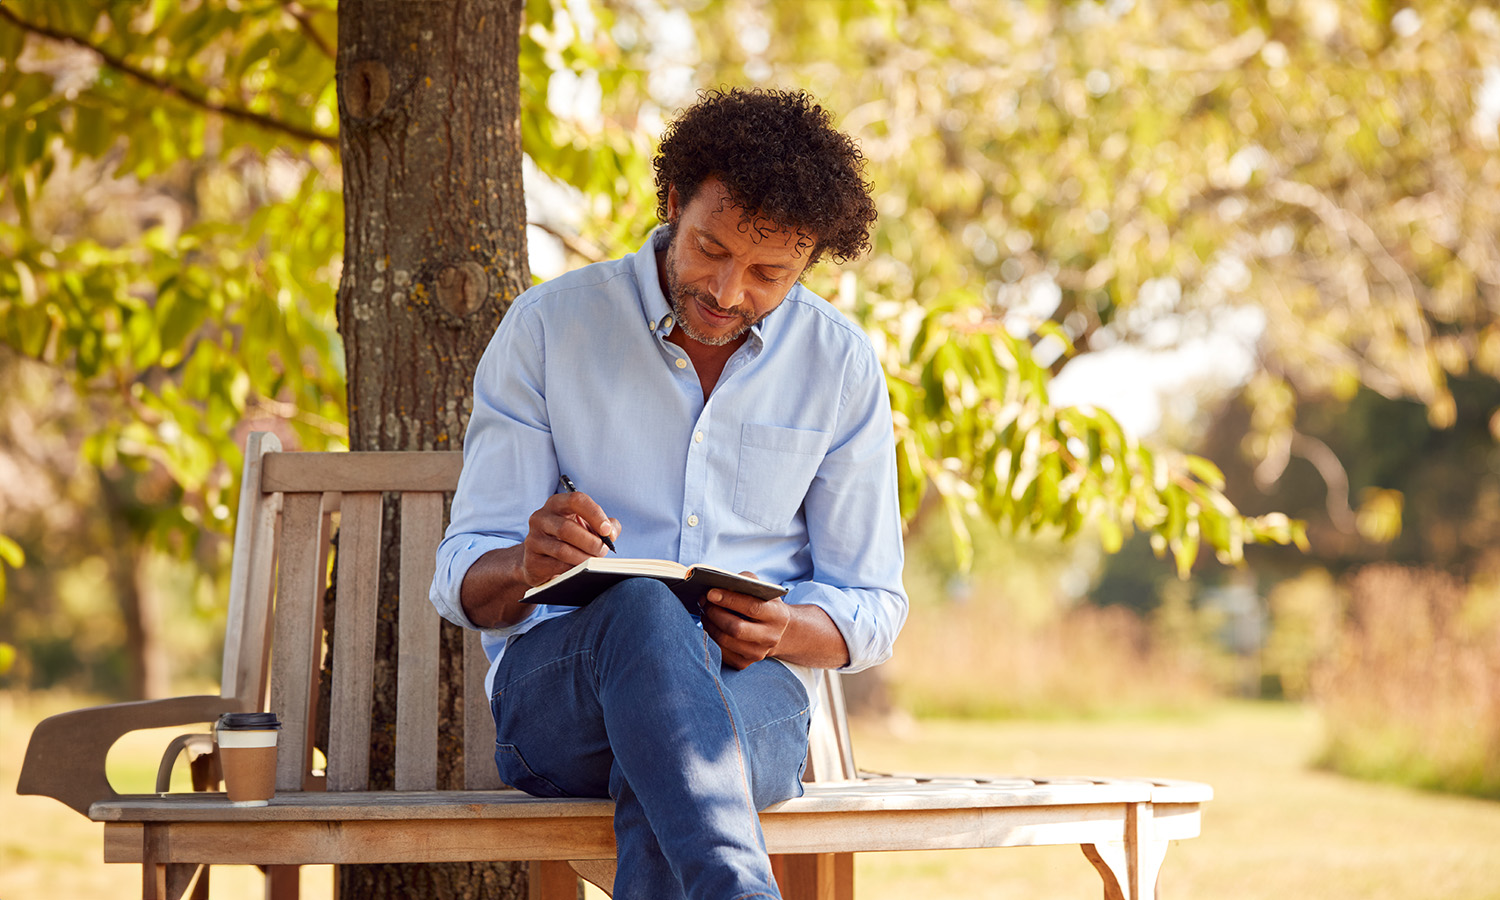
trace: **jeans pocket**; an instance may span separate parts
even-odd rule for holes
[[[752,742],[754,761],[754,775],[752,781],[753,802],[758,810],[779,802],[803,796],[805,791],[803,780],[807,764],[810,721],[810,710],[804,708],[801,712],[757,729],[748,736]]]
[[[571,796],[546,778],[534,772],[514,744],[496,742],[495,761],[501,780],[506,784],[534,796],[552,798],[558,798]]]

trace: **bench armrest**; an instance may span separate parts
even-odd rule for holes
[[[177,760],[185,751],[188,755],[194,792],[219,790],[215,785],[222,781],[222,770],[218,763],[213,733],[190,733],[177,736],[169,743],[159,764],[155,789],[160,795],[169,792],[171,776]]]
[[[61,713],[41,721],[31,735],[17,786],[17,793],[53,797],[86,817],[91,803],[120,797],[108,781],[105,764],[108,750],[124,734],[137,730],[212,722],[225,712],[245,711],[244,702],[215,695],[120,703]]]

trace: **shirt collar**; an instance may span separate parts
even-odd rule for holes
[[[665,248],[669,238],[669,229],[665,226],[657,226],[651,233],[632,261],[639,288],[641,309],[647,328],[663,338],[675,327],[670,304],[662,291],[656,251]],[[750,327],[751,344],[763,344],[767,336],[767,326],[778,319],[777,313],[800,287],[800,281],[770,316]]]
[[[645,243],[635,255],[632,261],[639,289],[640,304],[644,322],[650,330],[664,336],[669,333],[671,326],[663,324],[671,314],[670,304],[662,292],[656,253],[658,243],[666,244],[667,232],[665,227],[659,226],[651,232]]]

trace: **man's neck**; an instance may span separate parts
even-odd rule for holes
[[[748,332],[724,345],[709,345],[698,341],[687,335],[684,329],[678,323],[665,338],[670,342],[682,348],[690,360],[699,379],[705,401],[709,398],[719,379],[728,361],[748,337]]]

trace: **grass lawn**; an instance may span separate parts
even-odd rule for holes
[[[1500,895],[1500,803],[1433,794],[1353,780],[1307,768],[1321,741],[1319,720],[1310,710],[1286,705],[1223,704],[1204,716],[1179,720],[995,723],[924,721],[902,735],[868,728],[855,728],[856,758],[863,769],[1170,777],[1209,782],[1216,799],[1205,806],[1202,835],[1169,849],[1161,875],[1162,899],[1264,900],[1496,900]],[[862,898],[1015,898],[1098,897],[1096,874],[1076,847],[858,855],[856,876]]]
[[[868,724],[855,727],[855,750],[861,767],[884,771],[978,772],[1031,774],[1150,775],[1208,781],[1218,794],[1205,810],[1202,837],[1172,847],[1162,871],[1162,898],[1337,900],[1500,900],[1500,804],[1353,781],[1306,768],[1321,739],[1316,715],[1294,706],[1224,704],[1205,715],[1182,720],[1005,722],[922,721],[898,732]],[[133,896],[139,888],[139,868],[101,864],[101,827],[46,798],[18,797],[13,791],[27,738],[39,717],[87,703],[72,697],[18,697],[0,693],[0,896],[7,900],[95,896]],[[874,853],[857,856],[857,884],[861,900],[1098,897],[1100,881],[1076,847],[947,852]],[[158,750],[174,732],[130,736],[111,753],[110,770],[119,790],[150,790]],[[221,900],[261,897],[260,879],[253,868],[225,867],[214,871],[214,895]],[[304,898],[319,900],[332,894],[327,867],[303,871]]]

